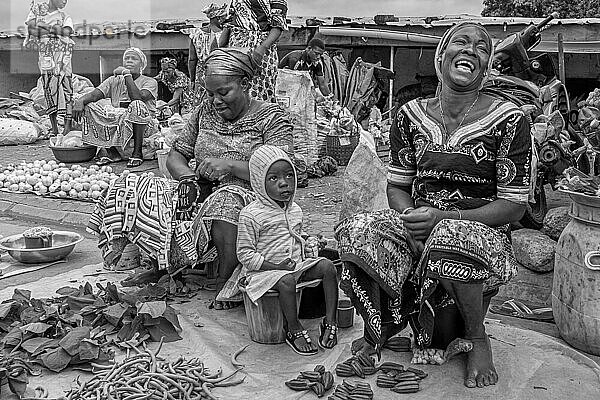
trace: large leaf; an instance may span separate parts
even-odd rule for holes
[[[60,340],[58,339],[50,339],[52,340],[39,347],[31,354],[32,357],[36,357],[48,350],[58,348]]]
[[[66,297],[66,301],[70,309],[75,312],[79,311],[86,306],[93,305],[96,300],[92,295],[84,296],[70,296],[70,295]]]
[[[71,361],[71,357],[61,346],[44,354],[40,357],[41,361],[45,367],[54,372],[59,372],[66,368]]]
[[[56,293],[62,296],[77,296],[80,294],[80,290],[76,288],[70,287],[62,287],[56,291]]]
[[[22,398],[25,393],[27,386],[29,382],[28,375],[24,370],[22,373],[15,377],[11,376],[8,377],[8,382],[10,390],[20,398]]]
[[[6,318],[11,311],[16,302],[12,301],[9,301],[11,302],[1,303],[0,306],[0,319],[2,319]]]
[[[79,345],[82,340],[86,338],[90,338],[90,328],[86,326],[84,327],[79,327],[75,328],[64,336],[61,340],[59,344],[71,357],[77,354],[79,349]]]
[[[36,337],[31,339],[24,341],[21,346],[24,350],[31,354],[36,353],[41,349],[45,348],[51,343],[56,341],[53,339],[38,337]]]
[[[5,335],[2,341],[3,345],[7,347],[14,347],[19,345],[20,344],[23,337],[23,333],[19,327],[15,327],[17,328],[13,328],[10,332]]]
[[[22,289],[15,289],[12,298],[13,299],[17,301],[21,301],[26,302],[28,303],[31,297],[31,291]]]
[[[153,341],[160,341],[164,336],[164,342],[171,342],[183,339],[179,335],[175,328],[165,317],[160,317],[155,319],[147,318],[144,324],[144,326],[148,331]]]
[[[181,332],[183,330],[182,329],[178,320],[177,314],[175,310],[169,306],[168,305],[163,315],[164,318],[173,325],[177,332]]]
[[[79,345],[78,355],[81,361],[95,360],[98,358],[100,347],[98,343],[94,341],[87,339],[83,339]]]
[[[51,329],[51,325],[45,323],[39,322],[32,322],[20,328],[24,332],[30,332],[36,334],[42,334],[46,332],[50,327]]]
[[[113,305],[106,308],[103,313],[108,322],[114,326],[117,326],[121,320],[124,314],[127,312],[128,308],[121,303],[118,303]]]
[[[40,320],[46,313],[41,309],[36,309],[33,307],[27,307],[22,309],[19,316],[21,322],[26,325],[27,324],[36,322],[40,322]]]
[[[157,318],[163,315],[167,308],[167,305],[165,301],[155,301],[153,302],[139,303],[137,309],[139,314],[148,314],[152,318]]]

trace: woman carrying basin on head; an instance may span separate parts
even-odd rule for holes
[[[364,339],[354,342],[353,350],[369,353],[379,352],[386,341],[411,323],[417,347],[444,349],[458,338],[464,338],[473,349],[467,354],[465,386],[481,387],[496,383],[498,378],[492,359],[492,353],[483,322],[491,297],[516,274],[517,267],[510,241],[510,223],[520,219],[528,201],[532,155],[529,126],[521,110],[514,105],[483,94],[481,89],[491,70],[492,40],[483,26],[466,21],[451,28],[441,39],[435,54],[435,68],[442,87],[436,98],[411,100],[398,111],[390,135],[392,160],[388,172],[388,198],[391,210],[356,215],[340,223],[335,229],[345,266],[340,284],[351,298],[365,321]]]

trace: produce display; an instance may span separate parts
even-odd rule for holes
[[[593,196],[600,196],[600,177],[596,176],[590,176],[580,171],[576,168],[570,167],[563,172],[564,176],[558,183],[559,188],[565,190]]]
[[[85,200],[94,200],[100,197],[102,191],[108,187],[111,181],[117,178],[111,166],[101,166],[92,165],[88,168],[78,165],[67,166],[63,163],[59,163],[53,160],[36,160],[29,163],[22,161],[19,165],[11,164],[4,166],[0,165],[0,188],[11,192],[32,193],[62,198],[69,198]],[[125,175],[129,171],[124,171]]]
[[[319,397],[323,397],[327,391],[328,391],[334,386],[334,378],[332,373],[326,370],[323,365],[317,365],[313,371],[307,371],[301,372],[297,378],[285,382],[285,385],[292,390],[297,391],[304,391],[311,390]]]
[[[589,93],[587,98],[585,102],[586,102],[586,104],[593,107],[600,108],[600,88],[596,88],[591,92]]]

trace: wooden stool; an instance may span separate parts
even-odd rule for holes
[[[254,304],[248,297],[244,287],[240,285],[240,290],[242,291],[249,332],[251,340],[263,344],[279,344],[285,342],[284,317],[278,299],[279,293],[275,290],[271,289]],[[296,301],[299,308],[303,289],[309,287],[315,287],[321,283],[322,279],[318,279],[310,281],[298,283],[296,287]]]

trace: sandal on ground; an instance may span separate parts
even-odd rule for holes
[[[127,163],[127,168],[133,168],[141,166],[144,161],[143,159],[135,157],[130,157]]]
[[[326,323],[326,319],[323,319],[319,327],[320,333],[318,342],[321,347],[325,349],[331,349],[337,345],[337,325],[331,324]],[[329,334],[327,338],[325,338],[325,331],[329,329]],[[333,345],[328,346],[324,343],[330,342],[333,341]]]
[[[107,165],[113,163],[115,163],[121,161],[121,159],[111,159],[111,158],[107,156],[102,156],[104,157],[100,157],[96,163],[96,165],[101,166]]]
[[[308,356],[317,354],[318,350],[316,349],[308,351],[303,351],[295,345],[295,341],[300,338],[302,338],[305,340],[306,344],[311,345],[312,341],[306,329],[301,331],[295,332],[286,331],[286,343],[298,354],[302,356]]]
[[[499,306],[490,306],[490,312],[496,314],[531,320],[546,322],[553,322],[553,314],[552,309],[548,307],[536,308],[531,308],[522,302],[514,299],[506,301]]]
[[[210,304],[208,308],[210,309],[221,310],[228,310],[236,308],[242,305],[243,303],[244,302],[226,301],[221,301],[213,300]]]

